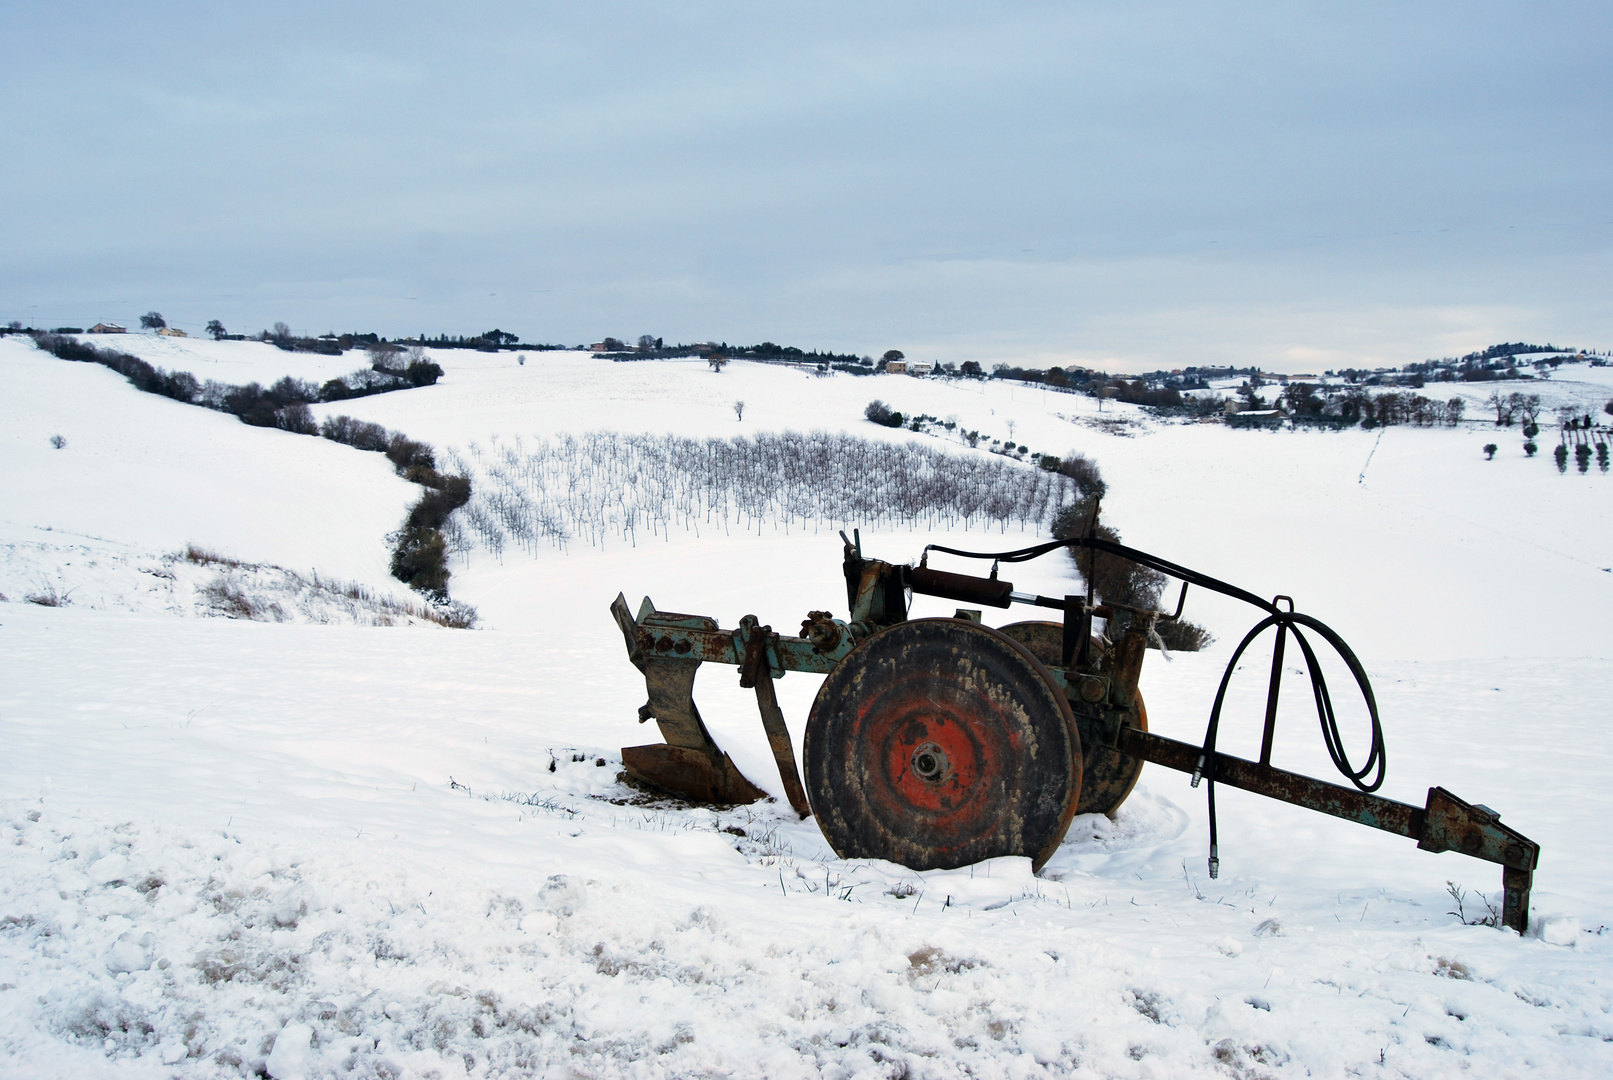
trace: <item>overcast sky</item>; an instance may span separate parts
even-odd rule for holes
[[[472,333],[498,326],[531,341],[578,343],[648,333],[679,341],[775,342],[875,354],[891,347],[944,360],[1101,363],[1116,370],[1231,362],[1297,370],[1422,359],[1520,339],[1613,348],[1613,16],[1607,4],[1337,3],[704,4],[683,0],[632,4],[6,4],[1,6],[0,319],[39,325],[133,322],[152,308],[195,334],[211,317],[249,333],[283,319],[299,332]]]

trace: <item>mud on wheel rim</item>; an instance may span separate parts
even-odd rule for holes
[[[1101,813],[1109,816],[1123,803],[1135,787],[1145,763],[1142,759],[1121,754],[1105,746],[1083,741],[1082,780],[1076,814]],[[1064,627],[1058,622],[1026,621],[1001,626],[999,631],[1027,647],[1048,667],[1060,664]],[[1136,697],[1138,712],[1136,726],[1143,731],[1148,731],[1146,708],[1140,693]],[[1092,647],[1101,652],[1103,647],[1094,639]]]
[[[1027,855],[1039,869],[1063,839],[1078,802],[1082,760],[1079,736],[1068,703],[1045,668],[1024,645],[977,623],[951,619],[923,619],[901,623],[870,637],[828,675],[817,697],[805,730],[804,766],[808,796],[826,838],[842,858],[882,858],[917,869],[950,868],[1004,855]]]

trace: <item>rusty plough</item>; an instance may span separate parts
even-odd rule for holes
[[[1386,763],[1371,681],[1339,635],[1280,596],[1273,601],[1127,546],[1088,536],[989,555],[929,545],[917,567],[865,558],[859,540],[842,535],[849,620],[809,611],[799,636],[780,634],[748,615],[731,631],[708,617],[657,611],[647,597],[635,617],[622,595],[610,606],[632,661],[645,676],[649,696],[638,719],[656,719],[665,742],[622,749],[626,772],[643,782],[698,802],[747,803],[765,797],[717,746],[692,700],[693,679],[702,662],[735,665],[743,687],[752,688],[789,802],[802,817],[812,814],[840,857],[885,859],[916,869],[951,868],[1006,854],[1029,856],[1037,870],[1053,855],[1077,813],[1111,813],[1126,799],[1146,761],[1188,774],[1209,789],[1211,877],[1218,873],[1214,788],[1226,784],[1413,839],[1425,850],[1458,852],[1503,866],[1503,925],[1524,932],[1539,846],[1500,822],[1497,812],[1432,787],[1422,808],[1377,796]],[[1203,744],[1195,745],[1150,734],[1137,679],[1158,623],[1179,618],[1189,585],[1232,596],[1266,612],[1235,650],[1220,684]],[[1174,614],[1094,602],[1092,595],[1048,597],[1017,592],[997,568],[1066,548],[1084,548],[1131,560],[1183,582]],[[1352,786],[1324,782],[1270,765],[1284,655],[1290,638],[1304,656],[1329,755]],[[1261,748],[1256,761],[1228,755],[1216,749],[1219,720],[1233,671],[1248,646],[1268,630],[1276,632]],[[1335,650],[1356,681],[1371,720],[1372,744],[1365,763],[1356,768],[1345,754],[1312,636]],[[804,785],[772,682],[792,670],[826,675],[804,728]],[[959,609],[955,618],[908,618],[908,592],[986,607],[1032,606],[1057,611],[1059,619],[985,627],[978,609]],[[987,578],[944,572],[928,567],[929,552],[994,561]]]

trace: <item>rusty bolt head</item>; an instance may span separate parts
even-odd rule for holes
[[[668,636],[662,636],[656,642],[656,650],[664,653],[672,650],[673,646],[672,639]]]
[[[833,622],[831,613],[826,611],[810,611],[807,619],[802,622],[802,634],[820,653],[832,650],[840,643],[841,633],[840,627]]]
[[[1102,679],[1089,677],[1081,680],[1079,690],[1081,698],[1088,703],[1096,703],[1102,701],[1105,696],[1106,689]]]

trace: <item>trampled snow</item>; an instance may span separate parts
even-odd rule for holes
[[[1083,398],[1007,385],[832,376],[736,362],[719,375],[695,364],[444,354],[441,385],[329,406],[448,448],[592,430],[714,436],[819,429],[944,445],[860,420],[870,397],[1049,453],[1088,452],[1111,484],[1105,512],[1130,542],[1266,594],[1285,592],[1352,642],[1374,678],[1389,746],[1388,796],[1419,804],[1431,783],[1490,806],[1543,847],[1529,937],[1458,923],[1452,881],[1470,919],[1499,898],[1499,868],[1233,791],[1220,791],[1222,878],[1208,880],[1203,800],[1181,776],[1152,767],[1114,818],[1082,817],[1040,875],[1015,858],[940,873],[834,858],[814,826],[776,802],[719,811],[650,801],[618,782],[619,748],[656,737],[634,721],[644,690],[604,609],[617,592],[733,623],[748,612],[781,629],[843,596],[836,525],[685,535],[460,558],[452,589],[482,610],[485,630],[251,622],[155,602],[119,585],[187,545],[387,590],[385,539],[416,492],[379,457],[139,394],[105,369],[50,359],[7,340],[3,537],[11,562],[81,592],[50,608],[11,594],[0,608],[0,1036],[2,1076],[1251,1076],[1601,1076],[1613,1072],[1610,869],[1601,834],[1613,742],[1600,719],[1612,694],[1608,480],[1508,450],[1485,462],[1483,429],[1290,434],[1166,424]],[[1195,742],[1228,654],[1256,615],[1189,592],[1188,612],[1220,638],[1206,653],[1148,657],[1142,682],[1154,731]],[[750,697],[728,670],[709,669],[696,687],[703,715],[748,777],[778,795],[779,784]],[[990,550],[1036,539],[1036,532],[929,531],[892,524],[863,532],[866,551],[901,562],[933,538]],[[1285,700],[1276,763],[1327,779],[1332,772],[1296,684]],[[1266,672],[1258,654],[1235,685],[1221,746],[1254,753]],[[1046,593],[1078,587],[1067,559],[1013,567],[1016,584]],[[818,679],[791,672],[777,689],[797,741]]]

